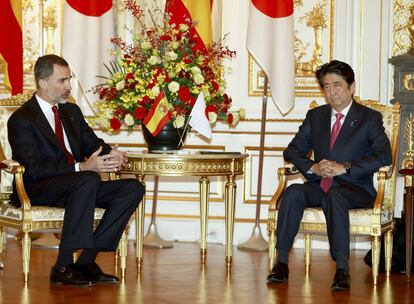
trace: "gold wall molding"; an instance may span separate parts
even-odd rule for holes
[[[403,88],[408,91],[414,91],[414,74],[410,73],[409,74],[405,74],[403,77]]]
[[[412,16],[412,12],[414,4],[412,0],[394,0],[394,5],[393,12],[394,10],[393,27],[393,55],[395,56],[403,54],[407,52],[410,48],[413,42],[410,32],[410,19]]]

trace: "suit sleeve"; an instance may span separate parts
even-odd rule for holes
[[[52,177],[57,175],[71,173],[75,171],[73,164],[67,164],[64,158],[59,159],[41,151],[41,144],[39,141],[38,132],[31,122],[20,115],[12,114],[8,121],[8,139],[12,149],[13,159],[17,161],[25,167],[25,172],[24,177],[26,181],[37,181],[44,178]]]
[[[368,142],[370,149],[370,153],[363,155],[359,158],[350,161],[352,166],[350,172],[350,178],[359,178],[369,176],[377,171],[381,166],[387,166],[392,164],[392,156],[390,142],[386,134],[383,126],[382,115],[378,112],[372,112],[373,114],[371,119],[370,119],[368,131]]]
[[[292,163],[307,179],[312,180],[318,180],[321,178],[313,174],[308,174],[308,172],[314,163],[314,161],[309,157],[310,153],[313,149],[313,145],[312,138],[311,128],[310,124],[311,116],[310,112],[308,112],[304,120],[297,133],[283,153],[284,159],[288,162]]]

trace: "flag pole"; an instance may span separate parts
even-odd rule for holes
[[[163,248],[172,248],[173,246],[173,242],[171,241],[167,241],[161,238],[158,233],[155,221],[156,223],[156,216],[157,200],[158,192],[159,176],[155,176],[154,183],[154,189],[152,209],[151,218],[151,222],[148,229],[147,233],[144,238],[143,243],[144,246],[150,247],[154,247],[162,249]]]
[[[238,245],[238,249],[244,251],[264,251],[268,249],[268,245],[267,241],[263,238],[260,227],[260,218],[261,198],[262,186],[263,164],[264,150],[266,115],[267,110],[268,88],[268,78],[265,73],[264,86],[264,92],[262,100],[262,108],[261,129],[260,136],[259,159],[258,179],[257,192],[256,210],[255,225],[253,231],[249,239],[243,243]]]

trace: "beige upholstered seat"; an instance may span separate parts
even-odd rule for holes
[[[390,274],[392,251],[392,233],[394,226],[395,184],[397,168],[395,167],[398,149],[398,139],[400,119],[400,107],[398,103],[390,107],[371,100],[358,100],[361,104],[365,105],[382,113],[384,126],[391,143],[393,161],[391,167],[383,167],[375,174],[374,179],[377,192],[377,196],[373,208],[350,210],[350,232],[352,236],[359,236],[364,235],[371,236],[372,244],[373,260],[372,275],[374,285],[377,281],[380,251],[380,238],[384,233],[385,239],[386,275]],[[277,211],[284,189],[286,188],[289,177],[300,173],[291,165],[287,165],[278,169],[278,187],[269,204],[268,222],[269,242],[269,269],[274,265],[276,252],[275,250],[276,238],[275,233],[277,225]],[[305,242],[305,261],[306,271],[309,271],[311,256],[311,235],[316,234],[326,234],[326,223],[322,208],[306,208],[300,226],[300,232],[304,234]]]
[[[22,104],[29,99],[32,93],[27,94],[23,94],[0,100],[0,125],[1,129],[0,138],[0,167],[1,171],[0,212],[0,266],[3,267],[1,257],[4,247],[5,231],[5,227],[17,230],[22,236],[22,259],[24,279],[27,283],[29,274],[31,239],[31,232],[49,232],[54,233],[59,232],[63,225],[64,213],[64,209],[60,208],[43,206],[31,206],[30,200],[27,195],[23,182],[23,175],[25,168],[17,162],[7,158],[5,152],[11,153],[7,140],[7,120],[11,113]],[[120,258],[121,277],[124,277],[126,266],[127,242],[125,231],[118,247],[118,251]],[[16,182],[16,186],[19,197],[23,207],[17,208],[8,203],[11,190],[11,183],[14,178]],[[97,208],[95,209],[94,226],[96,227],[103,215],[105,210]],[[115,260],[117,265],[118,258],[116,254]]]

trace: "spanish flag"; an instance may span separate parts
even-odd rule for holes
[[[203,50],[209,44],[213,42],[212,35],[212,12],[213,0],[167,0],[166,2],[165,11],[171,14],[171,18],[170,23],[175,24],[179,24],[186,23],[185,20],[190,19],[198,22],[195,29],[191,34],[196,37],[196,43],[195,50]]]
[[[21,0],[0,0],[0,57],[5,63],[5,69],[4,74],[5,84],[7,88],[11,89],[12,95],[22,93],[23,89],[23,49],[22,26],[22,5]],[[4,71],[0,71],[1,74]]]
[[[154,137],[158,135],[161,130],[171,119],[170,105],[162,90],[157,97],[149,112],[145,118],[144,117],[143,123],[151,133]]]

